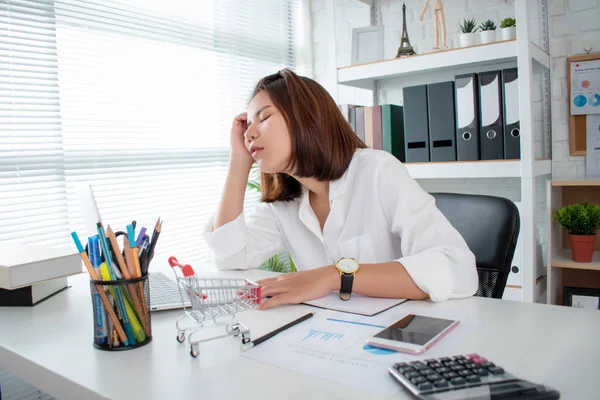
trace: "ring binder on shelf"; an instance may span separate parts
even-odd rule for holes
[[[479,160],[479,122],[478,97],[477,74],[465,74],[455,76],[455,97],[456,119],[456,135],[457,161]]]
[[[503,70],[503,104],[504,126],[504,155],[506,159],[521,159],[520,146],[520,122],[519,113],[518,80],[518,72],[517,68]]]
[[[478,73],[479,83],[480,129],[480,155],[482,160],[504,159],[503,142],[503,132],[501,70]]]

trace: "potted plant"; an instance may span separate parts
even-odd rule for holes
[[[462,24],[460,26],[462,32],[460,35],[460,41],[461,47],[467,47],[472,46],[476,44],[476,38],[475,33],[477,29],[477,24],[474,18],[468,20],[464,19]]]
[[[600,205],[585,202],[581,204],[567,205],[554,212],[553,218],[564,228],[568,230],[572,253],[572,261],[584,263],[591,262],[592,260],[596,238],[596,230],[600,228]]]
[[[481,44],[493,43],[495,41],[496,33],[496,25],[492,20],[488,19],[488,20],[480,24],[479,28],[480,30]]]
[[[505,40],[511,40],[516,38],[516,19],[508,17],[501,21],[500,27],[502,32],[502,39]]]

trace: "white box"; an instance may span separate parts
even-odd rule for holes
[[[11,242],[0,242],[0,288],[7,289],[13,289],[30,285],[52,279],[82,273],[82,260],[79,253],[71,249],[62,249],[22,244]]]

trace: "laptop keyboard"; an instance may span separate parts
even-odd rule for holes
[[[151,309],[161,306],[169,305],[182,306],[181,296],[177,284],[171,279],[161,272],[154,272],[149,274],[150,297]],[[186,298],[186,306],[189,306],[189,302]]]

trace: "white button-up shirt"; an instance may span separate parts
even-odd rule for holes
[[[341,257],[352,257],[363,264],[397,261],[403,265],[417,286],[435,301],[471,296],[475,293],[478,283],[475,258],[462,237],[436,207],[434,198],[420,187],[410,176],[405,166],[389,153],[371,149],[357,149],[344,176],[329,183],[330,212],[322,230],[309,201],[309,191],[305,189],[301,197],[289,202],[260,203],[252,214],[246,217],[243,212],[234,220],[212,231],[212,217],[204,229],[204,238],[214,253],[216,265],[222,269],[245,269],[258,267],[274,254],[289,252],[298,270],[306,270],[336,263]]]

